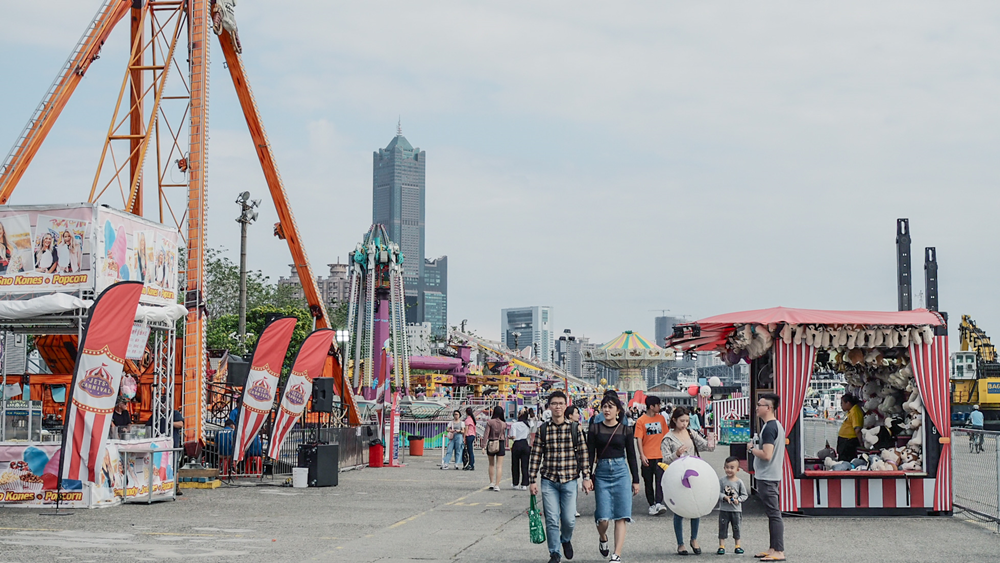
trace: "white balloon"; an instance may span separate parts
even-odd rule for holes
[[[721,379],[717,376],[713,376],[708,379],[708,382],[709,386],[714,387],[718,387],[722,385]]]
[[[707,385],[700,387],[700,395],[704,397],[710,397],[712,393],[711,387]]]
[[[709,515],[718,503],[720,492],[719,477],[710,464],[698,457],[686,456],[672,462],[665,471],[661,481],[666,505],[674,514],[686,518],[699,518]]]

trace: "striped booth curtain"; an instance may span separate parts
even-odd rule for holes
[[[781,398],[776,414],[777,419],[784,429],[787,436],[799,420],[814,365],[816,349],[803,343],[799,344],[787,344],[778,337],[774,343],[774,377],[775,393]],[[785,512],[797,511],[799,507],[798,493],[795,483],[789,452],[786,451],[783,463],[782,478],[780,486],[780,509]]]
[[[909,350],[912,368],[925,409],[940,434],[939,440],[942,445],[936,476],[933,509],[937,511],[952,511],[952,471],[950,435],[949,357],[947,326],[935,327],[937,334],[931,344],[925,343],[919,346],[911,345]]]

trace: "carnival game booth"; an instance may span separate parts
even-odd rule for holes
[[[952,510],[952,464],[950,450],[948,347],[946,316],[933,311],[921,310],[897,312],[832,311],[778,308],[721,315],[678,326],[666,344],[682,350],[717,351],[729,365],[745,360],[751,367],[751,399],[754,405],[761,393],[775,392],[781,399],[776,415],[788,434],[780,498],[782,511],[821,515],[948,515]],[[816,366],[844,373],[849,392],[859,397],[865,411],[862,452],[853,460],[838,460],[833,451],[805,451],[803,405],[811,376]],[[753,432],[758,430],[759,420],[752,416]]]
[[[36,206],[0,206],[0,343],[7,352],[7,343],[31,337],[51,374],[27,373],[23,359],[7,353],[0,355],[0,371],[5,389],[13,381],[23,392],[14,398],[6,392],[0,410],[0,506],[35,507],[54,506],[58,497],[60,507],[87,508],[115,505],[123,502],[173,499],[174,463],[172,416],[175,394],[176,321],[187,313],[177,302],[177,233],[160,225],[116,210],[88,204]],[[63,479],[60,494],[59,477],[66,414],[70,414],[75,384],[104,392],[103,384],[111,380],[101,368],[76,382],[74,375],[86,337],[90,311],[101,292],[117,285],[129,285],[136,300],[134,322],[128,322],[122,330],[132,332],[122,356],[123,373],[120,386],[108,400],[124,397],[146,405],[146,418],[133,417],[133,424],[115,429],[103,442],[103,459],[97,460],[93,479]],[[100,451],[96,442],[88,442],[94,452]]]

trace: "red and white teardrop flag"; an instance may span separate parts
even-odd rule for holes
[[[87,324],[80,343],[69,399],[70,407],[65,417],[60,478],[95,482],[97,473],[102,466],[113,410],[119,393],[126,353],[143,284],[139,282],[120,282],[105,289],[90,308]]]
[[[258,340],[252,356],[251,367],[244,389],[241,411],[236,430],[235,445],[233,456],[234,463],[242,460],[247,449],[272,410],[275,394],[285,356],[297,321],[296,317],[283,317],[273,321],[266,327]]]
[[[312,333],[305,339],[296,355],[291,374],[286,383],[271,438],[268,456],[277,460],[281,445],[290,430],[303,413],[306,404],[312,393],[313,379],[322,376],[327,357],[331,348],[335,331],[328,329],[320,329]]]

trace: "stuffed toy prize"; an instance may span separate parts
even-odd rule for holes
[[[684,456],[669,464],[662,478],[662,485],[666,504],[673,513],[685,518],[699,518],[710,514],[717,504],[719,497],[719,478],[715,470],[703,459],[691,456]]]

